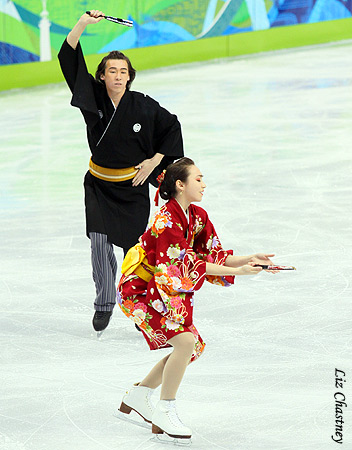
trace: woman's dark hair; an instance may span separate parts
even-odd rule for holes
[[[102,74],[105,74],[106,64],[108,60],[116,59],[121,60],[125,60],[127,63],[130,80],[127,82],[126,89],[129,90],[132,83],[135,78],[136,74],[136,70],[133,68],[131,63],[129,59],[126,55],[119,51],[112,51],[102,59],[97,68],[95,75],[95,80],[101,84],[105,84],[105,82],[100,78]]]
[[[189,175],[189,167],[195,165],[193,160],[187,157],[183,157],[174,163],[170,164],[167,168],[165,174],[164,179],[160,185],[159,194],[162,199],[167,200],[171,198],[176,196],[177,192],[176,187],[176,181],[179,180],[185,183]]]

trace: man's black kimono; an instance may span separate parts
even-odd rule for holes
[[[120,169],[134,166],[158,153],[165,155],[160,164],[149,178],[150,182],[156,186],[156,177],[170,162],[183,156],[183,144],[180,124],[176,116],[170,113],[149,96],[136,92],[126,91],[116,109],[108,95],[104,84],[98,82],[88,73],[80,43],[75,50],[65,40],[58,55],[62,71],[72,94],[71,104],[81,110],[87,127],[87,135],[93,163],[106,168]],[[95,177],[88,171],[84,179],[87,234],[91,232],[106,234],[109,242],[126,249],[134,245],[145,230],[150,212],[149,187],[148,183],[134,187],[131,180],[119,182],[105,181]]]

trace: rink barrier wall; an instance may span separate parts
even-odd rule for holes
[[[344,40],[352,39],[352,18],[315,23],[272,28],[268,30],[256,31],[204,39],[150,47],[128,49],[123,51],[132,61],[134,66],[138,71],[192,62],[199,62],[213,59],[245,55],[262,52],[292,48]],[[16,88],[22,88],[54,83],[63,82],[63,77],[57,60],[46,62],[38,62],[0,66],[0,91]],[[91,73],[94,72],[104,54],[86,55],[87,65]]]

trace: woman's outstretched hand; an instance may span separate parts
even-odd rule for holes
[[[270,258],[275,256],[275,254],[257,253],[250,258],[250,259],[248,263],[250,264],[252,263],[256,264],[269,265],[274,265]],[[274,270],[264,270],[271,273],[277,273],[280,271]]]
[[[251,263],[244,265],[236,269],[237,271],[237,275],[255,275],[259,273],[263,270],[261,267],[254,267],[254,264],[256,263]]]

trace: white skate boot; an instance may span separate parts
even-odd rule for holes
[[[151,401],[151,396],[154,390],[150,388],[143,386],[139,386],[139,384],[135,384],[124,396],[121,403],[119,410],[120,411],[125,414],[129,414],[133,410],[141,416],[147,423],[152,423],[152,416],[155,408]]]
[[[189,443],[192,433],[191,429],[183,424],[179,418],[176,409],[176,400],[160,400],[157,404],[154,412],[152,418],[152,433],[158,435],[165,433],[170,437],[173,438],[178,442]]]

